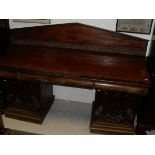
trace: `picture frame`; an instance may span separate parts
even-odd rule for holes
[[[122,32],[133,33],[146,34],[150,34],[151,32],[152,25],[153,21],[153,19],[117,19],[116,28],[116,32]]]
[[[33,23],[46,24],[50,24],[50,19],[13,19],[13,22],[17,22],[26,23]]]

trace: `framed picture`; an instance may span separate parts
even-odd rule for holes
[[[117,22],[116,27],[116,31],[119,32],[123,32],[134,33],[149,34],[150,34],[153,20],[151,19],[118,19]]]
[[[13,22],[17,22],[26,23],[37,23],[46,24],[50,24],[50,19],[13,19]]]

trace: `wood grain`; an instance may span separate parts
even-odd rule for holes
[[[41,46],[58,47],[65,48],[80,49],[99,52],[114,53],[118,53],[130,55],[137,55],[144,56],[145,58],[147,43],[149,42],[146,40],[119,33],[103,29],[78,23],[70,23],[68,24],[62,24],[46,26],[37,27],[25,28],[19,29],[21,28],[11,30],[11,33],[12,43],[17,44],[33,45],[37,46]]]
[[[134,103],[139,104],[140,100],[132,100],[130,96],[136,96],[137,99],[141,96],[147,96],[150,85],[150,76],[145,61],[145,57],[148,41],[146,40],[98,28],[78,23],[73,23],[69,24],[64,24],[36,27],[16,29],[10,30],[11,38],[11,45],[5,45],[5,52],[1,52],[0,59],[0,77],[2,78],[15,79],[21,81],[25,80],[28,81],[61,85],[92,89],[96,89],[96,93],[100,90],[102,90],[101,96],[104,98],[100,100],[96,97],[93,105],[90,130],[94,132],[98,131],[102,133],[132,134],[134,133],[133,122],[137,105],[133,104]],[[93,118],[96,111],[97,106],[103,104],[103,110],[108,107],[108,102],[110,106],[108,110],[96,118],[105,118],[106,121],[101,121],[99,125]],[[22,110],[11,110],[10,115],[15,118],[19,117],[14,113],[17,112],[26,116],[27,112],[22,112]],[[121,118],[121,123],[116,117],[112,119],[113,113],[110,112],[117,112]],[[34,118],[30,112],[27,118],[33,120]],[[126,126],[126,119],[130,123]],[[127,115],[128,109],[131,115]],[[104,96],[107,92],[110,95]],[[127,104],[122,104],[125,100]],[[134,114],[130,110],[134,110]],[[109,121],[107,125],[107,120]]]
[[[134,56],[125,56],[113,54],[93,54],[89,53],[89,54],[84,51],[72,49],[53,48],[45,47],[40,47],[19,45],[17,46],[12,46],[8,48],[8,52],[0,57],[0,66],[1,76],[3,76],[5,72],[9,71],[11,73],[19,79],[22,77],[22,73],[27,73],[27,75],[33,75],[36,79],[43,75],[49,77],[51,76],[56,77],[62,77],[78,79],[92,81],[107,81],[122,82],[130,84],[134,84],[146,86],[149,85],[149,76],[147,70],[146,65],[143,58]]]

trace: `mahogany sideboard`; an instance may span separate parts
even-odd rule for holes
[[[90,120],[90,132],[109,134],[135,134],[135,130],[134,121],[136,116],[139,112],[148,94],[148,90],[150,86],[150,78],[146,63],[146,59],[145,57],[148,41],[143,39],[137,38],[103,29],[78,23],[66,23],[68,24],[63,24],[23,28],[11,29],[1,27],[2,38],[0,52],[0,70],[1,84],[0,91],[1,109],[3,109],[3,113],[8,117],[39,123],[43,121],[54,100],[52,89],[52,85],[60,85],[90,89],[95,89],[96,91],[95,99],[92,106],[92,112]],[[5,128],[1,125],[2,130]],[[8,22],[7,20],[1,22]],[[2,42],[4,38],[5,43]]]

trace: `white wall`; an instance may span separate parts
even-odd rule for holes
[[[82,89],[76,88],[67,87],[59,86],[54,86],[54,93],[57,99],[60,99],[77,101],[89,103],[93,103],[92,102],[94,99],[95,94],[95,90]],[[51,25],[56,24],[66,23],[73,22],[78,22],[94,26],[107,29],[114,31],[116,30],[116,19],[51,19]],[[25,27],[38,26],[42,26],[43,24],[25,23],[13,22],[11,19],[10,21],[10,28],[18,28]],[[129,33],[129,35],[130,35],[146,39],[151,40],[152,33],[152,31],[150,35],[138,34],[133,34]],[[146,54],[147,56],[149,52],[150,43],[150,41],[148,47]],[[154,19],[153,26],[155,22],[155,20]]]
[[[109,29],[114,31],[116,26],[116,19],[51,19],[50,25],[51,23],[51,25],[56,24],[67,23],[78,22],[91,25],[93,26],[97,26],[97,27]],[[41,26],[44,24],[29,23],[25,23],[13,22],[11,19],[10,22],[10,27],[13,28],[27,27],[34,26]]]

